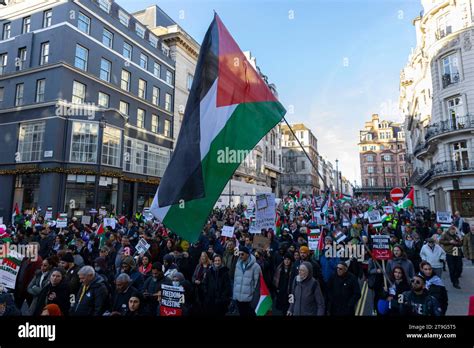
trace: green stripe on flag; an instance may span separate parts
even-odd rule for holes
[[[259,302],[256,309],[256,315],[259,316],[263,316],[267,314],[272,308],[272,300],[270,296],[271,295],[263,295],[265,296],[260,296]]]
[[[209,214],[228,181],[241,163],[218,163],[217,159],[219,150],[225,150],[226,146],[230,150],[252,150],[261,138],[271,130],[281,119],[286,111],[279,102],[259,102],[257,103],[245,103],[238,105],[225,126],[212,142],[209,151],[202,161],[202,166],[205,191],[205,198],[198,199],[184,203],[184,209],[179,204],[171,206],[163,220],[164,224],[174,232],[189,241],[196,241]]]

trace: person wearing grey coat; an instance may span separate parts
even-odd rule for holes
[[[239,310],[240,316],[255,316],[255,312],[251,305],[257,287],[259,283],[261,268],[256,262],[255,256],[251,255],[249,249],[244,246],[239,246],[239,259],[237,262],[234,277],[233,298],[236,302]]]
[[[323,316],[325,313],[325,301],[318,281],[312,277],[313,272],[311,263],[307,262],[303,262],[299,268],[299,274],[294,279],[290,297],[290,306],[287,315],[302,316]]]
[[[43,260],[43,261],[39,270],[37,270],[34,277],[29,284],[27,288],[27,292],[32,295],[33,299],[30,305],[29,309],[32,314],[35,309],[37,304],[38,298],[42,290],[49,282],[52,271],[52,266],[50,258]]]

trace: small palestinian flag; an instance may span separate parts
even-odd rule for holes
[[[14,212],[13,210],[12,219],[12,224],[15,224],[15,221],[16,217],[20,215],[20,211],[18,205],[18,203],[15,203]]]
[[[150,210],[166,227],[186,240],[193,242],[198,238],[209,214],[227,183],[246,156],[268,132],[278,124],[286,112],[259,73],[254,69],[228,31],[216,13],[203,41],[193,81],[176,147],[157,190]]]
[[[259,301],[255,310],[255,313],[259,316],[264,316],[269,312],[271,312],[272,308],[272,300],[268,289],[265,283],[262,273],[260,273],[260,297]]]
[[[401,209],[406,209],[414,204],[414,188],[411,188],[409,192],[395,207],[398,212]]]
[[[279,212],[277,210],[276,215],[276,220],[275,224],[276,228],[276,234],[278,237],[281,233],[281,224],[282,226],[281,216]]]

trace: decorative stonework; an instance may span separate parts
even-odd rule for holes
[[[471,39],[470,34],[470,32],[466,32],[463,36],[463,49],[467,51],[470,51],[472,47]]]

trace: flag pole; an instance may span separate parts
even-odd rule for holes
[[[321,179],[326,187],[328,187],[326,180],[322,177],[316,165],[315,165],[310,157],[306,151],[298,138],[290,125],[287,120],[285,116],[283,116],[283,119],[291,132],[293,136],[297,141],[304,153],[310,162],[312,166],[316,171],[318,175]]]

